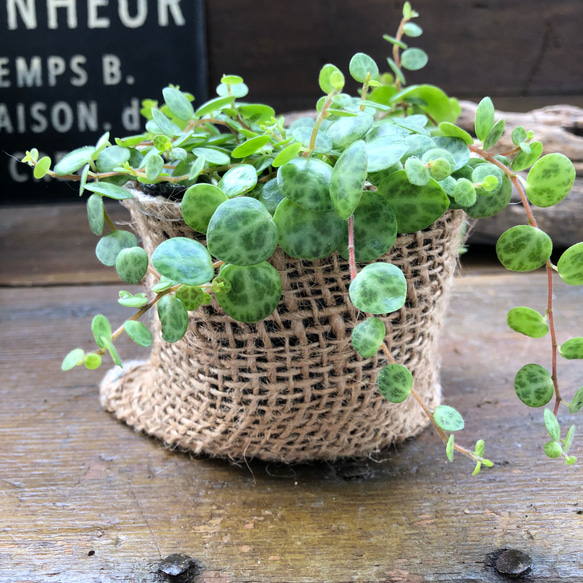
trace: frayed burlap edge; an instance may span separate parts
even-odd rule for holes
[[[338,255],[312,263],[290,259],[278,250],[272,260],[282,275],[285,296],[276,312],[265,321],[252,325],[233,322],[214,305],[191,314],[189,330],[185,338],[174,345],[156,341],[149,362],[130,363],[107,374],[100,387],[103,406],[128,425],[162,440],[168,446],[235,460],[258,458],[289,463],[366,456],[419,433],[429,422],[413,397],[398,405],[388,403],[376,389],[376,375],[387,362],[379,355],[365,360],[355,354],[350,344],[350,333],[360,316],[346,300],[349,282],[346,262]],[[441,327],[456,262],[464,213],[456,211],[450,212],[428,231],[400,236],[395,248],[383,260],[398,264],[408,279],[408,300],[404,309],[384,319],[393,356],[413,371],[416,388],[430,408],[436,407],[442,398],[438,375],[437,335]],[[149,253],[168,236],[195,236],[180,220],[179,204],[138,194],[135,200],[128,201],[136,229]],[[154,333],[156,338],[159,324],[156,319]]]

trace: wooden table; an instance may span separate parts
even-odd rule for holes
[[[106,313],[114,322],[123,319],[126,310],[115,302],[118,288],[111,270],[100,266],[91,251],[96,239],[86,229],[83,204],[0,210],[0,401],[0,583],[150,582],[168,580],[157,572],[162,557],[183,552],[198,560],[201,572],[191,581],[231,583],[253,582],[416,583],[427,581],[493,582],[506,580],[493,566],[501,549],[517,549],[530,555],[534,567],[525,581],[583,582],[583,449],[580,435],[572,451],[582,461],[571,468],[542,454],[545,437],[541,410],[528,410],[518,403],[511,388],[515,371],[525,362],[547,362],[547,341],[522,338],[505,327],[505,311],[516,303],[512,296],[529,291],[529,305],[544,311],[546,289],[543,273],[512,275],[467,256],[455,286],[441,348],[445,397],[465,415],[467,427],[458,440],[470,445],[479,437],[486,439],[487,453],[497,464],[472,478],[472,464],[461,457],[449,464],[437,433],[428,429],[419,438],[386,452],[382,460],[350,463],[286,466],[256,462],[239,466],[171,451],[114,420],[99,405],[97,384],[104,371],[59,371],[61,356],[74,346],[91,346],[89,323],[95,313]],[[557,285],[561,338],[583,334],[583,289]],[[563,361],[561,383],[570,396],[582,382],[581,363]],[[141,349],[122,342],[121,351],[126,358],[145,356]]]

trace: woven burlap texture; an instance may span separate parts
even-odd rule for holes
[[[190,313],[189,331],[181,341],[171,344],[155,339],[150,360],[111,370],[101,383],[101,400],[104,407],[132,427],[163,440],[168,446],[235,460],[257,458],[288,463],[365,456],[419,433],[429,422],[412,396],[401,404],[391,404],[382,397],[376,386],[377,373],[387,362],[381,353],[365,360],[356,354],[350,343],[351,329],[366,316],[356,311],[348,300],[349,275],[348,264],[337,252],[326,259],[310,262],[289,258],[278,248],[271,261],[281,274],[284,293],[277,311],[258,324],[241,324],[229,318],[214,304]],[[399,265],[409,282],[406,307],[383,319],[387,329],[388,344],[396,361],[406,365],[413,372],[415,387],[430,408],[438,405],[442,394],[438,379],[437,337],[441,327],[458,254],[463,212],[449,212],[428,230],[399,236],[394,249],[381,259]],[[136,197],[125,204],[131,211],[133,226],[149,255],[166,237],[198,236],[181,221],[180,204],[135,192]],[[154,338],[160,338],[157,317],[153,323]]]

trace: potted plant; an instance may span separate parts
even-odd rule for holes
[[[502,234],[496,249],[501,263],[511,271],[548,270],[549,300],[545,315],[523,305],[507,314],[510,328],[532,337],[551,336],[551,372],[535,362],[518,370],[514,385],[517,396],[529,407],[543,407],[554,399],[553,409],[544,409],[544,421],[551,438],[545,446],[546,455],[574,463],[568,452],[575,428],[562,435],[556,416],[562,403],[574,414],[583,407],[583,387],[567,404],[559,390],[557,358],[583,358],[583,338],[571,338],[559,346],[553,320],[553,272],[569,285],[583,285],[583,242],[564,251],[555,267],[551,261],[552,241],[537,225],[531,206],[550,207],[566,197],[576,177],[572,163],[563,154],[542,154],[542,144],[522,126],[512,131],[513,150],[497,156],[490,152],[504,131],[504,120],[496,121],[491,99],[481,100],[475,116],[475,137],[455,125],[460,105],[434,85],[407,85],[404,72],[423,68],[428,55],[406,43],[422,34],[410,2],[405,2],[396,37],[384,36],[391,46],[390,73],[382,74],[372,57],[358,52],[349,63],[350,80],[333,64],[324,65],[318,78],[322,94],[313,117],[301,117],[289,125],[270,107],[247,100],[248,88],[238,75],[225,75],[217,89],[217,97],[195,108],[193,96],[172,85],[163,89],[164,102],[143,101],[144,133],[112,140],[107,132],[95,145],[75,149],[55,164],[32,149],[24,158],[36,175],[78,181],[81,195],[86,192],[89,227],[98,237],[96,256],[130,285],[145,281],[146,293],[119,292],[119,303],[136,311],[115,331],[103,314],[92,319],[96,350],[73,349],[62,362],[63,371],[81,365],[94,370],[108,353],[117,367],[107,374],[101,386],[102,403],[122,420],[173,445],[227,458],[259,457],[291,462],[367,454],[416,433],[430,422],[444,440],[449,460],[456,449],[480,465],[493,465],[485,457],[482,439],[470,450],[453,440],[465,422],[453,407],[440,404],[436,346],[465,220],[492,216],[509,204],[513,187],[521,194],[526,220]],[[123,333],[153,352],[149,361],[123,365],[113,342]],[[103,203],[112,198],[130,208],[136,235],[113,224]],[[152,310],[156,316],[149,329],[139,318]]]

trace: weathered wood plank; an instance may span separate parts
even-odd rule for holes
[[[518,548],[530,554],[535,562],[531,579],[574,583],[583,579],[583,522],[580,509],[581,469],[543,460],[542,447],[545,439],[539,410],[531,414],[516,402],[509,389],[516,366],[544,358],[548,342],[523,339],[506,330],[503,312],[513,304],[512,293],[528,293],[532,306],[542,308],[546,299],[543,274],[519,275],[484,274],[478,270],[457,279],[441,348],[446,398],[466,416],[468,435],[459,440],[471,444],[472,438],[483,437],[496,467],[471,478],[469,463],[462,459],[447,464],[439,438],[431,431],[386,454],[380,463],[368,461],[361,466],[360,479],[343,479],[349,468],[326,464],[289,467],[253,462],[247,467],[167,451],[155,441],[135,434],[101,410],[96,389],[100,371],[61,373],[53,356],[77,345],[90,345],[89,323],[96,310],[116,321],[125,317],[127,310],[111,301],[115,286],[0,289],[0,382],[2,451],[0,458],[0,583],[57,580],[61,582],[153,582],[159,557],[183,551],[198,559],[205,570],[196,581],[247,582],[347,582],[497,581],[501,579],[486,565],[488,554],[501,548]],[[562,307],[557,316],[565,334],[580,334],[583,316],[574,304],[582,290],[560,285],[556,292]],[[567,362],[561,378],[564,386],[581,384],[577,363]],[[143,354],[143,350],[126,344],[120,351],[128,359]],[[580,440],[573,451],[582,457]]]

